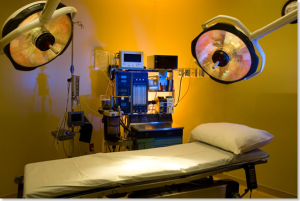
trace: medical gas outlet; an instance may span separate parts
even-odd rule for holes
[[[187,69],[187,68],[185,69],[182,68],[178,69],[178,77],[189,77],[200,78],[207,77],[202,69],[198,68],[191,68]]]

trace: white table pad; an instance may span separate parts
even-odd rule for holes
[[[156,177],[163,178],[167,178],[175,174],[185,174],[191,172],[204,170],[223,166],[233,162],[236,163],[241,160],[245,160],[246,154],[237,156],[230,152],[199,142],[176,145],[167,147],[121,152],[107,153],[101,153],[70,158],[27,164],[25,167],[24,180],[24,197],[29,198],[42,198],[55,197],[66,194],[75,193],[97,188],[115,186],[119,184],[125,184],[151,180]]]

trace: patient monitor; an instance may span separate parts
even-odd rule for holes
[[[68,112],[68,119],[67,123],[68,127],[72,127],[85,125],[84,124],[84,111],[77,111],[75,112]]]

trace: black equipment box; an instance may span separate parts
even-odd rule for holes
[[[147,57],[147,68],[154,69],[177,69],[178,67],[178,56],[168,55],[152,55]]]
[[[129,124],[144,123],[159,123],[163,122],[168,123],[172,123],[172,114],[137,114],[133,115],[129,115],[128,114]]]
[[[137,139],[152,138],[178,137],[182,137],[183,133],[183,127],[177,124],[173,123],[172,118],[172,114],[140,114],[136,115],[129,115],[129,124],[134,135]]]
[[[178,144],[182,144],[183,127],[172,122],[172,114],[139,114],[135,115],[129,114],[128,117],[130,128],[132,133],[132,137],[135,139],[134,144],[134,149],[143,149],[161,147],[174,145]]]
[[[139,139],[148,138],[158,138],[171,137],[175,137],[179,136],[182,137],[183,133],[183,127],[174,123],[161,123],[153,124],[149,123],[151,124],[145,124],[133,125],[131,126],[131,130],[134,134],[135,132],[135,137]]]

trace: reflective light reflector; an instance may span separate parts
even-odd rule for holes
[[[59,55],[63,53],[70,43],[72,38],[72,31],[73,27],[72,20],[70,14],[67,14],[53,19],[47,24],[37,27],[29,31],[24,33],[10,42],[4,49],[5,53],[11,61],[16,69],[25,71],[32,70],[36,68],[46,64],[54,59]],[[9,33],[16,28],[24,25],[31,22],[39,17],[41,12],[44,7],[45,3],[37,3],[25,9],[18,14],[13,18],[8,21],[4,27],[3,32],[3,37]],[[64,7],[64,5],[60,3],[58,8]]]
[[[257,68],[258,64],[258,58],[255,53],[254,48],[252,44],[248,38],[240,31],[236,29],[233,25],[221,23],[219,23],[210,27],[203,32],[193,40],[192,45],[192,53],[194,57],[197,61],[200,66],[210,77],[216,81],[227,84],[235,82],[240,80],[255,72]]]
[[[54,59],[57,55],[50,49],[46,47],[47,50],[42,51],[36,47],[37,39],[44,33],[41,26],[31,30],[23,34],[17,38],[10,42],[10,52],[11,56],[16,63],[22,66],[27,67],[36,67],[44,64],[49,62]],[[47,24],[45,26],[48,31],[54,36],[55,40],[53,47],[60,52],[62,51],[67,44],[71,35],[72,29],[71,23],[69,18],[65,15],[52,20]],[[38,12],[25,19],[19,26],[30,22],[35,19],[39,17],[40,12]],[[47,46],[47,41],[41,45]]]

